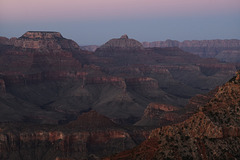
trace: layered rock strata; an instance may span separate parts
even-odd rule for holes
[[[108,159],[173,159],[236,159],[239,157],[240,145],[240,121],[239,116],[240,106],[239,102],[240,98],[240,72],[238,72],[236,77],[235,77],[218,89],[217,93],[214,96],[207,104],[200,108],[198,112],[185,121],[175,125],[163,127],[152,131],[148,139],[139,146],[131,150],[120,153]]]

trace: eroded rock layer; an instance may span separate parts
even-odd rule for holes
[[[69,123],[70,124],[55,126],[57,125],[42,125],[38,126],[34,125],[27,125],[22,123],[14,124],[0,123],[0,159],[9,160],[18,160],[22,159],[26,160],[39,159],[49,160],[62,159],[77,159],[81,160],[88,159],[99,159],[104,156],[108,155],[131,148],[143,140],[149,135],[149,131],[147,130],[135,128],[127,129],[122,128],[106,117],[99,114],[92,110],[79,116],[76,120]]]
[[[106,159],[179,159],[238,159],[240,156],[240,118],[240,77],[240,72],[238,72],[236,77],[235,77],[218,89],[217,93],[211,99],[207,104],[200,108],[198,112],[185,121],[175,125],[167,126],[153,130],[148,139],[140,145],[132,150],[126,151]]]
[[[215,59],[204,59],[175,47],[167,48],[152,48],[144,49],[141,43],[124,35],[119,38],[112,39],[97,49],[94,53],[81,50],[77,44],[71,40],[65,38],[58,32],[48,32],[30,31],[18,38],[13,38],[9,39],[2,37],[0,39],[0,66],[1,92],[5,93],[0,102],[2,111],[1,121],[29,121],[37,123],[64,123],[75,118],[81,113],[92,108],[98,112],[110,118],[119,123],[134,124],[141,119],[147,106],[152,103],[164,104],[177,107],[181,109],[187,104],[189,99],[195,95],[205,93],[228,80],[236,71],[236,64],[221,63]],[[170,112],[165,115],[168,120],[174,121],[175,113]],[[18,111],[18,107],[22,108],[21,112]],[[14,114],[14,116],[6,116]]]

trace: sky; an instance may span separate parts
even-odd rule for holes
[[[80,45],[101,45],[110,39],[119,37],[124,34],[141,42],[146,41],[154,41],[170,39],[182,41],[185,40],[224,39],[240,39],[240,0],[0,0],[0,36],[9,37],[19,37],[27,31],[55,31],[60,32],[66,38],[72,39]]]

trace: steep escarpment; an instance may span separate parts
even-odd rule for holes
[[[229,40],[191,40],[193,41],[186,40],[182,42],[181,42],[174,40],[159,41],[153,42],[143,42],[144,47],[178,47],[184,50],[185,51],[193,53],[198,55],[202,57],[214,57],[222,61],[229,62],[239,63],[240,61],[240,56],[239,52],[240,46],[240,40],[235,39],[231,39]]]
[[[235,77],[219,88],[217,92],[211,100],[207,104],[200,108],[198,112],[185,121],[175,125],[162,127],[153,131],[152,132],[147,140],[137,147],[132,150],[120,153],[108,159],[181,159],[236,159],[240,157],[239,153],[240,149],[240,124],[239,120],[240,102],[239,104],[240,96],[240,72],[238,72],[236,77]]]

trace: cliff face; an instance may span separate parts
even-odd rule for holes
[[[193,53],[198,55],[202,57],[214,57],[222,61],[239,63],[240,61],[239,51],[240,47],[240,40],[233,39],[231,40],[191,40],[193,41],[186,40],[182,42],[181,42],[174,40],[159,41],[153,42],[143,42],[143,46],[146,47],[178,47],[184,50],[185,51]]]
[[[137,147],[132,150],[123,152],[108,159],[117,159],[121,158],[126,159],[166,159],[164,158],[173,159],[236,159],[239,157],[240,145],[240,125],[239,116],[240,106],[239,102],[240,98],[240,72],[238,72],[236,76],[227,83],[220,87],[214,97],[195,114],[183,122],[175,125],[162,127],[153,131],[152,132],[147,140]]]
[[[65,125],[59,126],[47,126],[49,125],[42,126],[18,124],[0,124],[0,158],[6,160],[15,160],[22,159],[26,160],[39,159],[49,160],[56,159],[98,159],[104,156],[108,155],[134,147],[136,145],[136,141],[131,136],[133,131],[137,137],[143,137],[148,135],[147,131],[139,131],[137,128],[130,132],[113,123],[112,121],[94,111],[90,111],[79,116],[78,119]]]

